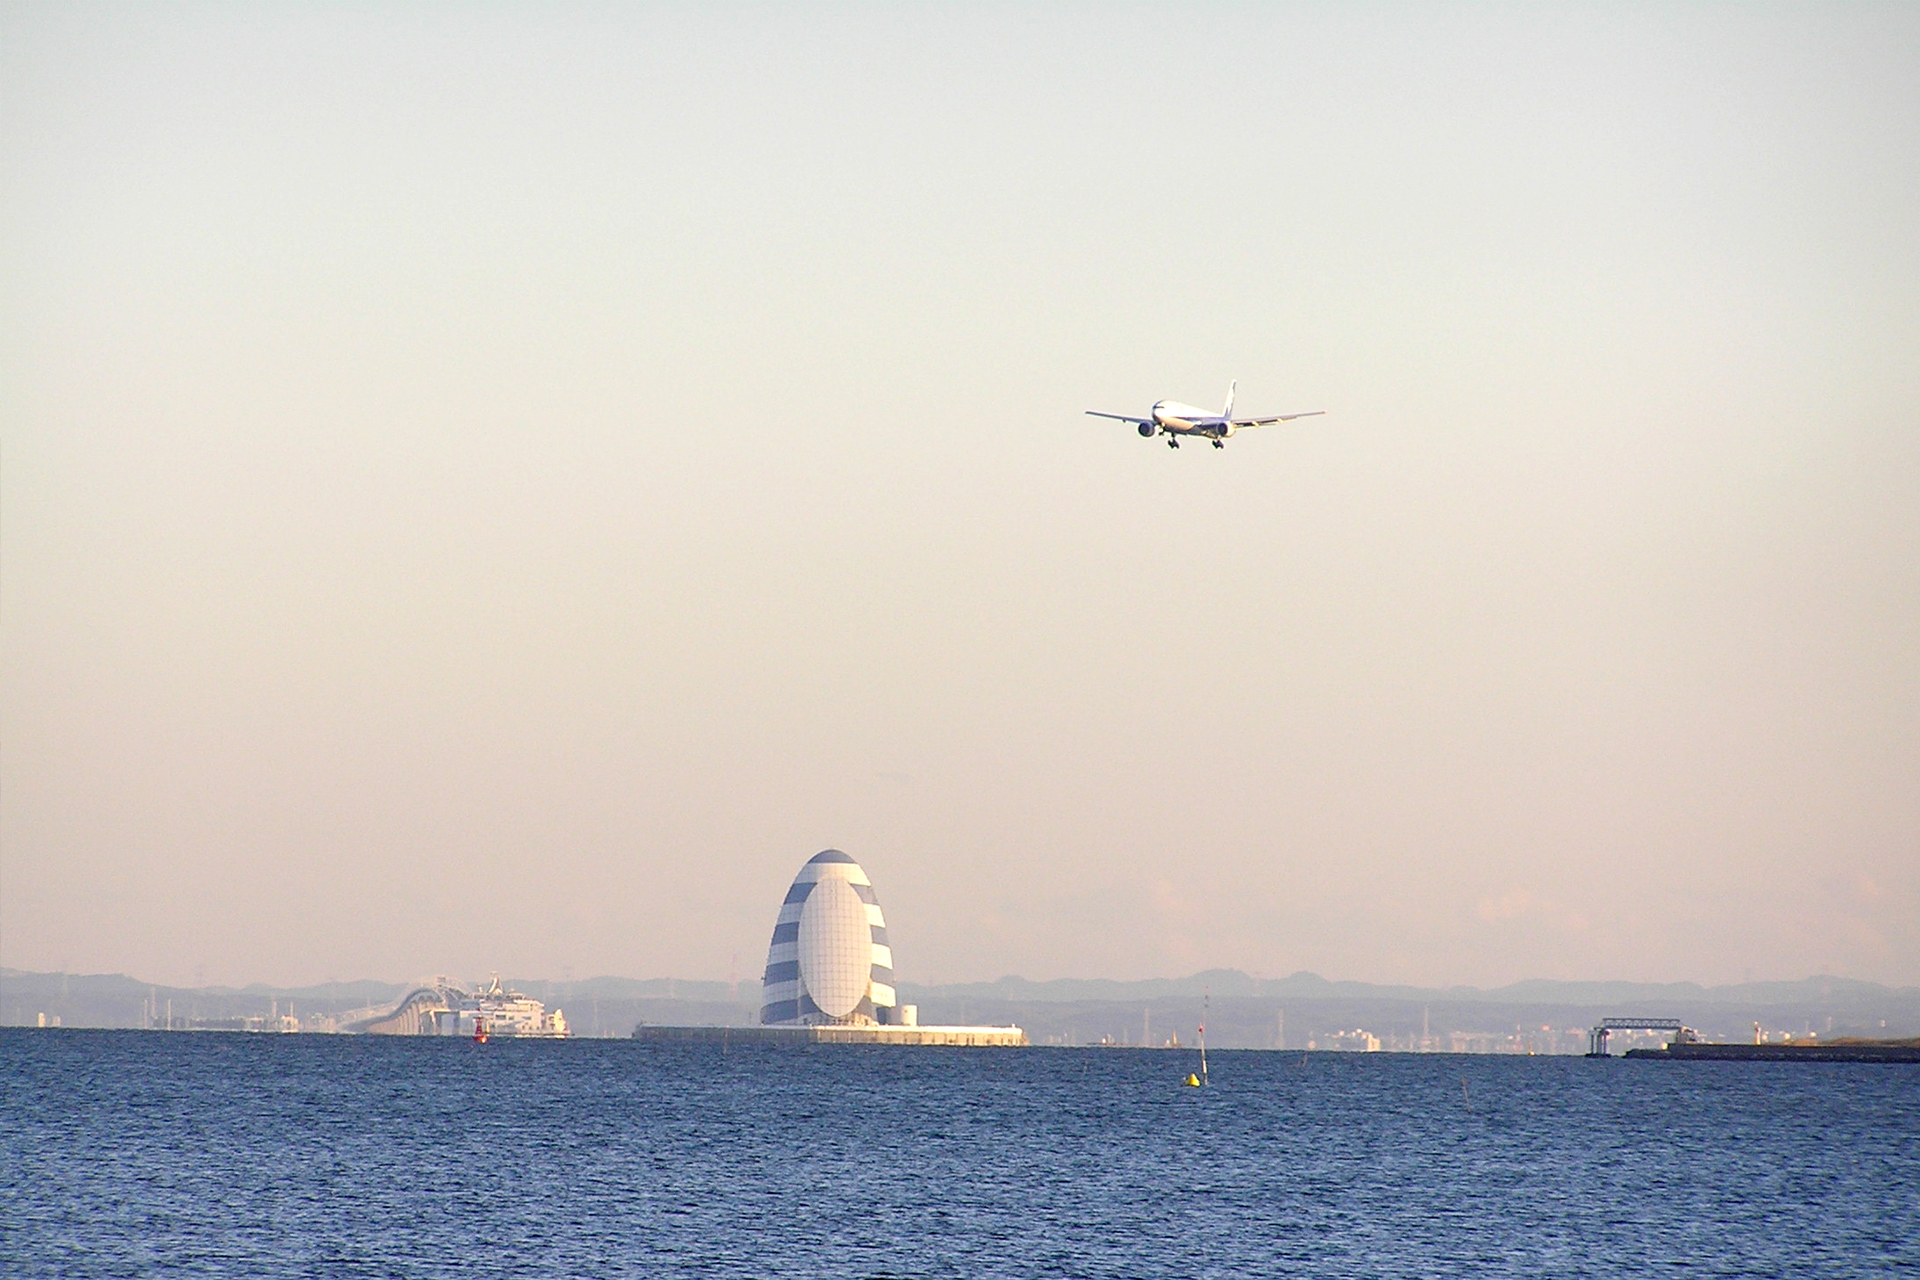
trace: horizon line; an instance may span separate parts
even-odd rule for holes
[[[1091,977],[1030,978],[1008,973],[997,978],[939,982],[901,980],[899,987],[926,990],[1015,986],[1045,987],[1078,984],[1094,984],[1118,987],[1193,983],[1217,975],[1262,985],[1303,981],[1335,987],[1444,993],[1458,992],[1494,993],[1525,986],[1693,988],[1705,992],[1802,985],[1824,982],[1876,987],[1891,991],[1920,991],[1920,984],[1858,978],[1832,973],[1815,973],[1799,978],[1749,979],[1736,982],[1707,983],[1692,979],[1657,980],[1612,978],[1582,979],[1529,977],[1489,986],[1468,983],[1432,984],[1329,978],[1304,968],[1280,977],[1268,977],[1229,967],[1214,967],[1175,977],[1121,978]],[[418,975],[401,979],[365,977],[298,983],[275,983],[257,980],[238,985],[218,982],[189,985],[152,981],[121,971],[36,970],[0,965],[0,981],[16,978],[121,979],[144,986],[189,991],[296,990],[364,985],[403,986],[446,974]],[[603,973],[577,978],[518,976],[510,981],[551,986],[575,986],[592,982],[672,983],[743,988],[760,986],[760,979],[691,978],[671,975],[643,977]]]

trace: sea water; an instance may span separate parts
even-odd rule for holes
[[[1193,1054],[1147,1050],[748,1046],[219,1034],[0,1030],[0,1274],[15,1277],[855,1276],[1060,1277],[1627,1275],[1858,1276],[1920,1273],[1920,1066],[1686,1062],[1434,1055],[1219,1052],[1207,1088],[1183,1087]]]

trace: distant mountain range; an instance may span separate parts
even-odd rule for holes
[[[320,1029],[339,1015],[390,1008],[425,981],[399,982],[360,980],[286,988],[259,984],[189,988],[148,983],[123,974],[83,975],[0,969],[0,1025],[31,1026],[56,1020],[65,1027],[136,1028],[167,1025],[188,1026],[211,1021],[263,1017],[270,1012],[298,1017],[306,1029]],[[740,984],[738,1001],[729,983],[601,977],[576,981],[507,979],[508,987],[565,1010],[579,1035],[628,1034],[637,1021],[739,1024],[758,1018],[758,982]]]
[[[1902,997],[1920,999],[1920,987],[1896,987],[1833,976],[1816,976],[1796,981],[1704,986],[1699,984],[1529,980],[1487,989],[1469,986],[1424,987],[1330,980],[1304,970],[1280,979],[1259,979],[1235,969],[1213,969],[1182,978],[1123,981],[1100,979],[1059,979],[1037,982],[1011,976],[985,983],[930,985],[903,984],[902,992],[946,999],[971,998],[1040,1002],[1139,1001],[1171,997],[1285,998],[1511,1004],[1608,1005],[1652,1002],[1745,1005],[1799,1005],[1829,1001],[1852,1003]]]
[[[1681,1018],[1711,1040],[1744,1041],[1757,1023],[1774,1033],[1883,1036],[1920,1034],[1920,990],[1822,975],[1798,981],[1736,984],[1523,981],[1495,988],[1388,985],[1329,980],[1308,972],[1264,980],[1233,969],[1213,969],[1181,978],[1140,980],[1064,979],[1036,982],[1016,977],[966,984],[901,984],[902,1001],[918,1005],[921,1024],[1019,1024],[1038,1045],[1190,1043],[1198,1023],[1207,1022],[1209,1043],[1221,1048],[1319,1048],[1375,1045],[1389,1049],[1566,1053],[1584,1051],[1586,1029],[1607,1015]],[[86,1028],[209,1027],[290,1015],[303,1030],[331,1030],[397,1004],[418,982],[352,981],[297,987],[165,987],[122,975],[47,974],[0,968],[0,1025]],[[749,1025],[758,1021],[759,984],[604,976],[580,980],[508,979],[507,986],[563,1010],[576,1036],[627,1036],[637,1024]]]
[[[990,982],[900,985],[903,999],[1014,1001],[1024,1003],[1138,1003],[1170,998],[1288,999],[1553,1005],[1700,1004],[1756,1006],[1920,1000],[1920,987],[1898,987],[1835,976],[1818,975],[1799,980],[1704,986],[1700,984],[1527,980],[1493,988],[1466,986],[1428,987],[1331,980],[1303,970],[1277,980],[1257,978],[1237,969],[1211,969],[1180,978],[1131,980],[1066,978],[1038,981],[1010,975]],[[338,981],[299,987],[249,986],[169,987],[118,974],[60,974],[0,968],[0,1022],[17,1022],[6,1005],[30,995],[103,998],[275,999],[344,1008],[397,1000],[422,982]],[[757,1003],[758,983],[602,976],[578,980],[508,979],[507,986],[547,1001],[652,1000],[704,1003]]]

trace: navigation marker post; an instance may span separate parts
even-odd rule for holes
[[[1203,1013],[1197,1036],[1200,1055],[1200,1070],[1198,1074],[1190,1074],[1183,1083],[1189,1087],[1205,1087],[1209,1082],[1205,1041],[1205,1020],[1210,1013],[1210,986],[1203,996]]]

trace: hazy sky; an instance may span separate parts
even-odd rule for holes
[[[1827,972],[1920,983],[1920,6],[350,6],[8,4],[0,22],[0,964],[218,983],[483,973],[757,978],[781,893],[814,850],[843,847],[873,875],[906,981],[1183,974],[1207,966],[1430,984],[1542,977],[1733,981]],[[1161,396],[1213,405],[1236,377],[1242,410],[1329,415],[1176,453],[1081,411],[1140,412]]]

